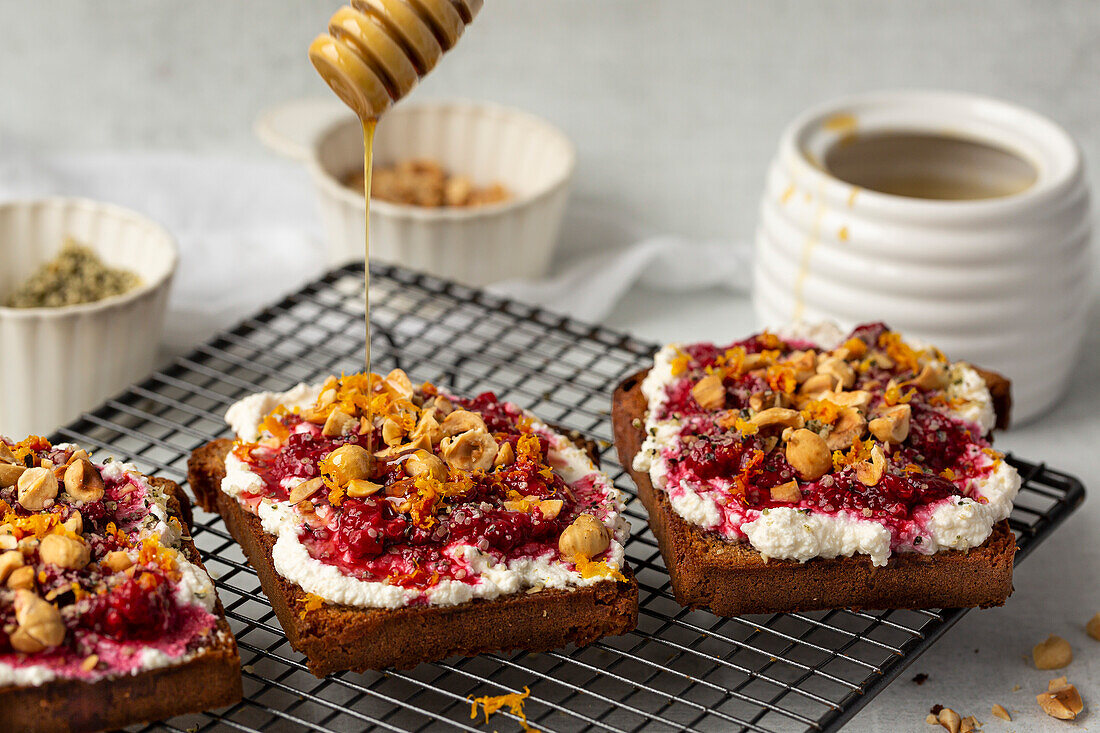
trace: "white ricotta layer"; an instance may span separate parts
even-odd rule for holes
[[[842,514],[804,513],[788,506],[771,510],[740,526],[751,546],[767,558],[804,560],[866,553],[875,565],[885,565],[890,554],[890,533],[879,523]],[[686,521],[706,529],[721,529],[723,512],[712,496],[684,482],[669,487],[667,459],[677,457],[682,424],[677,419],[659,420],[654,417],[668,399],[667,387],[679,378],[672,376],[672,364],[680,344],[671,344],[659,350],[641,388],[649,406],[644,425],[645,440],[633,460],[633,469],[648,473],[655,488],[668,492],[673,510]],[[1015,469],[1002,461],[991,474],[971,481],[970,495],[984,498],[988,504],[961,498],[937,506],[926,518],[926,535],[921,536],[922,544],[913,548],[906,543],[902,549],[930,553],[945,549],[967,549],[981,545],[990,535],[993,525],[1008,517],[1021,481]],[[963,362],[952,365],[947,397],[958,402],[949,410],[954,416],[979,426],[984,436],[995,426],[992,398],[980,374]],[[809,340],[831,350],[843,340],[844,335],[834,324],[797,325],[779,331],[780,338]],[[740,538],[724,535],[727,540],[736,541]]]
[[[359,607],[398,608],[407,605],[420,595],[419,591],[374,581],[366,581],[346,575],[336,568],[311,557],[298,538],[304,520],[289,502],[276,502],[267,498],[247,505],[241,498],[247,495],[260,495],[263,489],[262,479],[231,452],[226,457],[226,474],[220,489],[258,514],[265,531],[277,537],[272,553],[276,570],[281,576],[329,602]],[[540,558],[523,558],[497,564],[492,556],[468,545],[453,544],[443,551],[456,562],[466,566],[468,573],[481,576],[476,584],[444,579],[425,593],[430,605],[455,605],[477,598],[490,599],[536,587],[565,589],[589,586],[609,579],[602,577],[586,578],[559,560],[556,552]],[[531,428],[550,441],[549,464],[569,485],[588,478],[599,491],[608,495],[612,509],[602,520],[611,533],[612,541],[605,562],[615,569],[622,569],[629,526],[623,515],[621,497],[610,479],[595,466],[586,452],[542,423],[534,421]],[[286,393],[262,393],[249,396],[229,408],[226,418],[241,440],[254,441],[259,437],[259,423],[278,405],[306,407],[316,399],[318,388],[301,384]]]

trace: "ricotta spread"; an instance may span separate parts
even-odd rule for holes
[[[829,324],[790,329],[779,336],[765,333],[723,349],[708,344],[668,345],[658,352],[641,388],[647,402],[644,443],[632,462],[635,470],[648,473],[654,487],[667,493],[673,510],[684,520],[734,542],[746,541],[766,558],[801,560],[863,554],[876,565],[885,565],[893,551],[929,553],[978,547],[988,538],[995,524],[1008,517],[1021,482],[1017,473],[985,440],[995,421],[992,399],[981,375],[965,363],[947,363],[934,348],[908,344],[879,324],[861,327],[848,336]],[[806,482],[783,456],[785,438],[753,423],[756,414],[776,401],[801,412],[797,421],[827,439],[836,428],[837,412],[850,403],[845,392],[863,397],[863,424],[899,404],[914,423],[905,439],[893,443],[867,436],[865,424],[857,438],[833,453],[833,469]],[[840,355],[852,368],[852,385],[822,394],[807,396],[799,385],[824,362]],[[706,375],[717,374],[724,389],[720,404],[704,410],[691,391]],[[855,462],[867,463],[875,446],[886,459],[882,478],[871,487],[854,480]],[[798,501],[780,501],[767,494],[771,486],[796,483]],[[927,369],[936,386],[927,388],[916,372]],[[754,367],[743,371],[728,365],[741,358]],[[776,388],[788,374],[794,374],[786,394]],[[749,402],[762,398],[771,402],[754,408]],[[788,366],[801,358],[802,374]]]

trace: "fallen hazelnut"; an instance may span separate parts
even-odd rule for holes
[[[816,433],[807,429],[802,428],[794,431],[788,438],[785,451],[786,459],[804,481],[814,481],[829,472],[832,467],[832,457],[825,440]]]
[[[870,421],[868,428],[875,438],[883,442],[900,444],[907,438],[910,426],[911,408],[909,404],[899,404],[884,410],[881,416]]]
[[[296,504],[312,496],[323,488],[324,484],[323,479],[315,477],[301,482],[292,488],[289,493],[288,500],[291,504]]]
[[[589,559],[606,551],[610,545],[610,534],[604,525],[594,517],[588,514],[581,514],[561,534],[558,545],[562,556],[571,557],[583,556]]]
[[[862,437],[867,424],[865,419],[859,410],[854,407],[844,407],[840,411],[837,419],[831,430],[825,438],[825,442],[829,450],[842,450],[851,446],[854,442]]]
[[[461,471],[485,470],[491,467],[496,456],[498,448],[497,443],[489,433],[483,430],[471,430],[452,437],[446,437],[441,441],[440,448],[444,459],[448,465]]]
[[[16,550],[10,550],[0,555],[0,584],[6,582],[12,572],[18,568],[23,566],[24,562],[22,553]]]
[[[133,562],[126,551],[118,550],[107,553],[103,560],[103,564],[113,572],[121,572],[132,566]]]
[[[775,407],[763,410],[757,413],[750,418],[750,422],[761,428],[773,426],[788,427],[796,429],[802,428],[804,424],[804,420],[800,412],[792,409]]]
[[[443,460],[428,450],[418,450],[405,460],[404,467],[407,474],[413,478],[425,475],[434,480],[443,481],[448,477],[448,469]]]
[[[885,471],[885,457],[882,449],[880,445],[876,444],[871,450],[871,460],[858,463],[854,466],[857,479],[866,486],[876,486],[881,480]]]
[[[464,410],[455,410],[446,416],[441,425],[442,437],[451,437],[469,431],[487,432],[487,428],[482,417],[476,413]]]
[[[341,410],[334,409],[327,418],[322,429],[322,435],[326,437],[335,437],[351,433],[356,425],[358,424],[358,420],[351,415]]]
[[[27,470],[25,466],[16,464],[0,463],[0,488],[7,488],[16,485],[21,475]]]
[[[1100,613],[1098,613],[1086,623],[1086,633],[1095,640],[1100,640]]]
[[[1036,645],[1033,649],[1033,660],[1037,669],[1044,670],[1058,669],[1068,666],[1073,660],[1072,648],[1067,640],[1052,634],[1044,641]]]
[[[34,653],[60,645],[65,638],[65,628],[62,622],[60,612],[52,605],[28,590],[18,590],[14,604],[18,628],[10,636],[10,642],[13,648],[23,653]]]
[[[376,493],[383,488],[381,484],[376,483],[363,479],[351,479],[346,486],[346,492],[348,497],[355,498],[363,498]]]
[[[1066,677],[1051,681],[1048,687],[1048,691],[1039,694],[1036,698],[1039,705],[1046,714],[1059,720],[1074,720],[1084,707],[1083,701],[1076,687],[1066,682]]]
[[[104,484],[101,476],[96,468],[87,459],[80,459],[70,464],[66,469],[64,475],[64,483],[66,492],[74,499],[84,502],[92,502],[100,500],[104,493]]]
[[[341,446],[333,451],[327,456],[326,461],[333,469],[331,478],[338,485],[343,486],[353,479],[365,479],[371,476],[374,463],[373,458],[367,450],[361,446],[349,443]]]
[[[774,487],[770,488],[770,496],[773,501],[788,503],[797,503],[801,501],[802,497],[797,481],[792,480]]]
[[[30,511],[40,511],[48,506],[56,496],[58,492],[58,483],[53,473],[47,468],[38,467],[26,469],[19,478],[17,482],[18,490],[18,501],[24,508]]]
[[[514,462],[515,458],[514,450],[510,442],[504,442],[499,447],[497,455],[494,460],[494,466],[506,466],[510,465]]]
[[[717,374],[708,374],[693,386],[691,392],[697,403],[705,410],[717,410],[724,406],[726,395],[722,377]]]
[[[940,710],[937,719],[940,725],[951,733],[960,733],[962,722],[960,715],[954,710],[946,707]]]
[[[90,552],[88,547],[84,542],[59,534],[51,534],[42,538],[39,548],[39,555],[42,562],[69,569],[80,569],[87,565],[90,560]]]
[[[24,565],[12,571],[7,581],[7,587],[13,590],[26,589],[28,590],[34,587],[35,572],[33,567]]]
[[[968,716],[961,719],[960,733],[972,733],[978,729],[978,722],[974,716]]]
[[[1011,717],[1007,710],[1001,704],[994,704],[991,709],[991,714],[995,717],[1006,721],[1011,722]]]

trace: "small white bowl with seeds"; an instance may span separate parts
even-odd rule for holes
[[[76,198],[49,198],[0,203],[0,435],[47,434],[148,374],[153,368],[178,255],[175,240],[164,228],[139,214],[117,206]]]

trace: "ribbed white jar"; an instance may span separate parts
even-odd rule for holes
[[[958,93],[904,91],[868,94],[830,102],[799,117],[785,131],[767,177],[756,241],[753,300],[760,325],[776,326],[795,321],[833,320],[846,327],[865,321],[886,321],[891,327],[939,346],[952,357],[1002,372],[1012,380],[1016,423],[1041,415],[1063,393],[1083,338],[1093,263],[1087,186],[1080,151],[1064,129],[1036,113],[996,100]],[[855,136],[902,132],[958,137],[996,146],[1031,164],[1037,176],[1024,191],[1003,197],[971,200],[936,200],[884,194],[841,181],[822,167],[830,150]]]
[[[0,303],[43,263],[52,259],[61,248],[67,235],[92,248],[108,266],[130,269],[141,277],[141,284],[130,292],[88,304],[49,308],[0,308],[0,434],[18,440],[30,434],[47,434],[148,374],[153,368],[171,284],[178,258],[174,238],[158,224],[125,208],[83,199],[50,198],[0,204]]]

